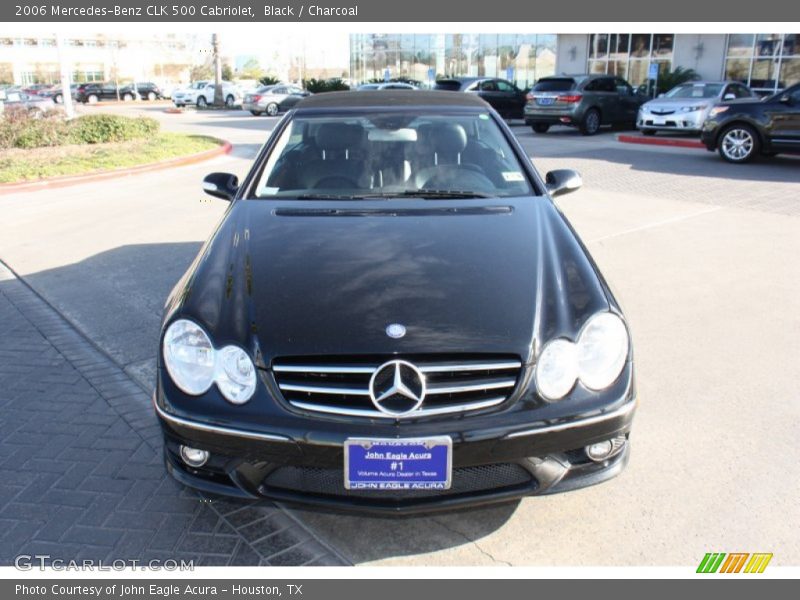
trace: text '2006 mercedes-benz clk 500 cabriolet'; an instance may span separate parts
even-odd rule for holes
[[[229,209],[167,301],[161,336],[155,406],[164,431],[166,467],[179,481],[208,492],[381,513],[424,512],[570,490],[603,481],[619,473],[628,461],[630,428],[636,404],[631,346],[627,323],[597,267],[552,198],[581,186],[580,176],[569,170],[552,171],[542,180],[503,120],[482,100],[464,93],[348,92],[322,94],[304,99],[279,122],[243,182],[231,174],[213,173],[203,181],[206,193],[231,201]]]

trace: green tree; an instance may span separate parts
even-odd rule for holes
[[[259,81],[260,84],[265,86],[270,85],[275,85],[280,83],[280,79],[274,76],[268,75],[260,78]]]
[[[243,65],[238,74],[240,79],[259,79],[264,75],[264,71],[261,67],[258,61],[254,58],[250,58]]]
[[[222,66],[222,79],[225,81],[232,81],[234,77],[234,72],[230,65],[225,62]]]
[[[684,68],[679,66],[672,72],[659,73],[657,84],[657,93],[665,93],[677,86],[688,81],[695,81],[701,78],[692,68]]]

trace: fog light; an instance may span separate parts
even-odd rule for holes
[[[209,452],[204,450],[189,447],[182,445],[180,447],[180,454],[183,461],[188,465],[194,468],[202,467],[207,461],[209,457]]]
[[[624,448],[626,441],[625,435],[623,435],[586,446],[584,450],[589,459],[595,462],[602,462],[618,454]]]

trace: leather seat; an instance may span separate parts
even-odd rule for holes
[[[326,123],[320,125],[315,135],[316,146],[318,151],[318,157],[309,163],[301,177],[303,185],[306,189],[363,189],[369,187],[370,177],[367,166],[366,147],[366,134],[364,128],[359,125],[343,123]]]

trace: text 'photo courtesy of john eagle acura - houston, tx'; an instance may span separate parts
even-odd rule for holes
[[[552,198],[581,187],[578,173],[560,169],[540,177],[500,115],[479,97],[454,91],[322,93],[302,99],[280,120],[243,181],[227,173],[210,173],[202,184],[208,194],[232,202],[223,219],[168,298],[163,319],[154,405],[164,431],[166,467],[178,481],[207,492],[375,513],[425,512],[571,490],[614,478],[628,462],[630,432],[636,404],[631,341],[625,317],[589,253]]]

